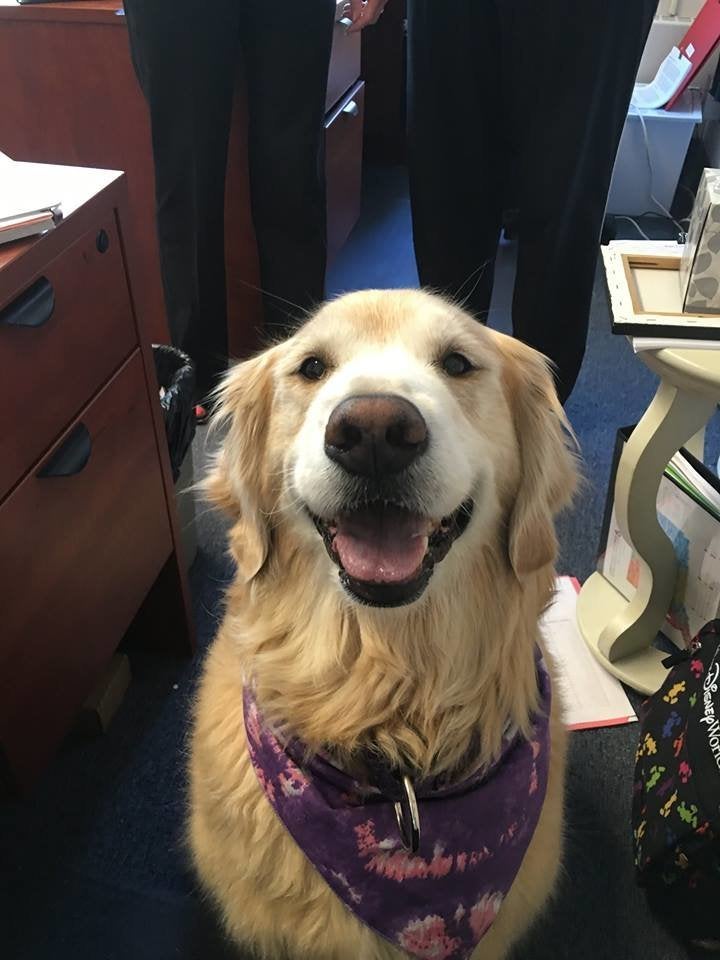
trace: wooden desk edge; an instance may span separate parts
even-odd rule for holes
[[[25,21],[97,23],[109,25],[125,26],[125,15],[117,13],[124,9],[121,0],[91,0],[91,2],[78,2],[25,4],[9,3],[0,0],[0,21]]]
[[[39,275],[49,261],[63,252],[65,243],[65,233],[55,229],[40,236],[8,244],[5,252],[13,256],[0,257],[0,267],[2,267],[2,283],[0,287],[0,308],[13,297],[12,290],[22,285],[18,277],[22,277],[31,272]],[[71,223],[78,228],[78,236],[83,231],[91,228],[96,221],[97,212],[102,206],[110,204],[113,208],[124,207],[127,194],[126,175],[119,171],[116,177],[98,191],[88,197],[86,201],[64,219],[61,223]]]

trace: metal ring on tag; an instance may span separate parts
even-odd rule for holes
[[[404,799],[395,803],[395,812],[401,839],[404,847],[408,852],[417,853],[419,848],[420,838],[420,821],[418,805],[412,782],[406,774],[401,780],[405,795]]]

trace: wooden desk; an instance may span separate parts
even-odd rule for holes
[[[73,188],[64,192],[66,219],[43,237],[0,246],[0,375],[4,399],[0,412],[0,787],[30,784],[39,774],[133,622],[144,642],[160,643],[178,652],[189,653],[195,644],[170,464],[149,341],[138,326],[134,295],[134,269],[138,259],[125,230],[128,214],[125,178],[113,172],[72,170]]]
[[[133,72],[124,16],[118,15],[122,0],[100,0],[20,6],[13,0],[0,0],[0,149],[15,159],[123,170],[127,173],[130,223],[138,256],[135,284],[140,319],[149,340],[167,341],[154,216],[154,178],[147,108]],[[327,124],[329,183],[328,233],[330,253],[338,251],[359,215],[361,182],[362,89],[354,89],[360,74],[360,36],[347,37],[340,23],[336,27],[328,88]],[[256,246],[250,211],[246,148],[247,119],[241,70],[229,148],[226,214],[226,249],[229,345],[231,357],[243,357],[257,346],[262,314]],[[354,100],[358,111],[337,110],[338,105]],[[337,19],[342,17],[343,1],[338,0]]]

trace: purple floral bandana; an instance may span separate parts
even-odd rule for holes
[[[466,960],[491,926],[517,874],[536,827],[546,792],[549,756],[550,680],[542,660],[538,659],[538,680],[542,708],[535,718],[533,740],[508,735],[499,761],[450,788],[430,782],[416,786],[421,832],[418,854],[408,853],[401,841],[393,803],[373,787],[364,786],[317,754],[310,755],[298,740],[283,745],[265,724],[250,687],[244,689],[244,712],[249,752],[259,782],[279,818],[321,876],[358,919],[406,953],[421,960]]]

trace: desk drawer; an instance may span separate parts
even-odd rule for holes
[[[20,478],[29,465],[37,460],[88,400],[130,353],[137,340],[119,239],[112,214],[49,264],[40,276],[8,303],[0,291],[0,381],[3,385],[3,400],[0,406],[0,499]]]
[[[66,730],[123,635],[172,548],[169,520],[141,357],[137,351],[0,508],[0,608],[3,612],[0,633],[0,745],[20,782],[31,780]]]
[[[364,82],[355,85],[346,96],[326,118],[326,159],[328,259],[332,259],[343,245],[359,218],[361,205],[364,106]]]
[[[339,0],[336,7],[336,21],[334,30],[326,99],[326,111],[330,110],[348,91],[359,79],[361,71],[361,33],[347,35],[347,26],[342,23],[345,0]]]

